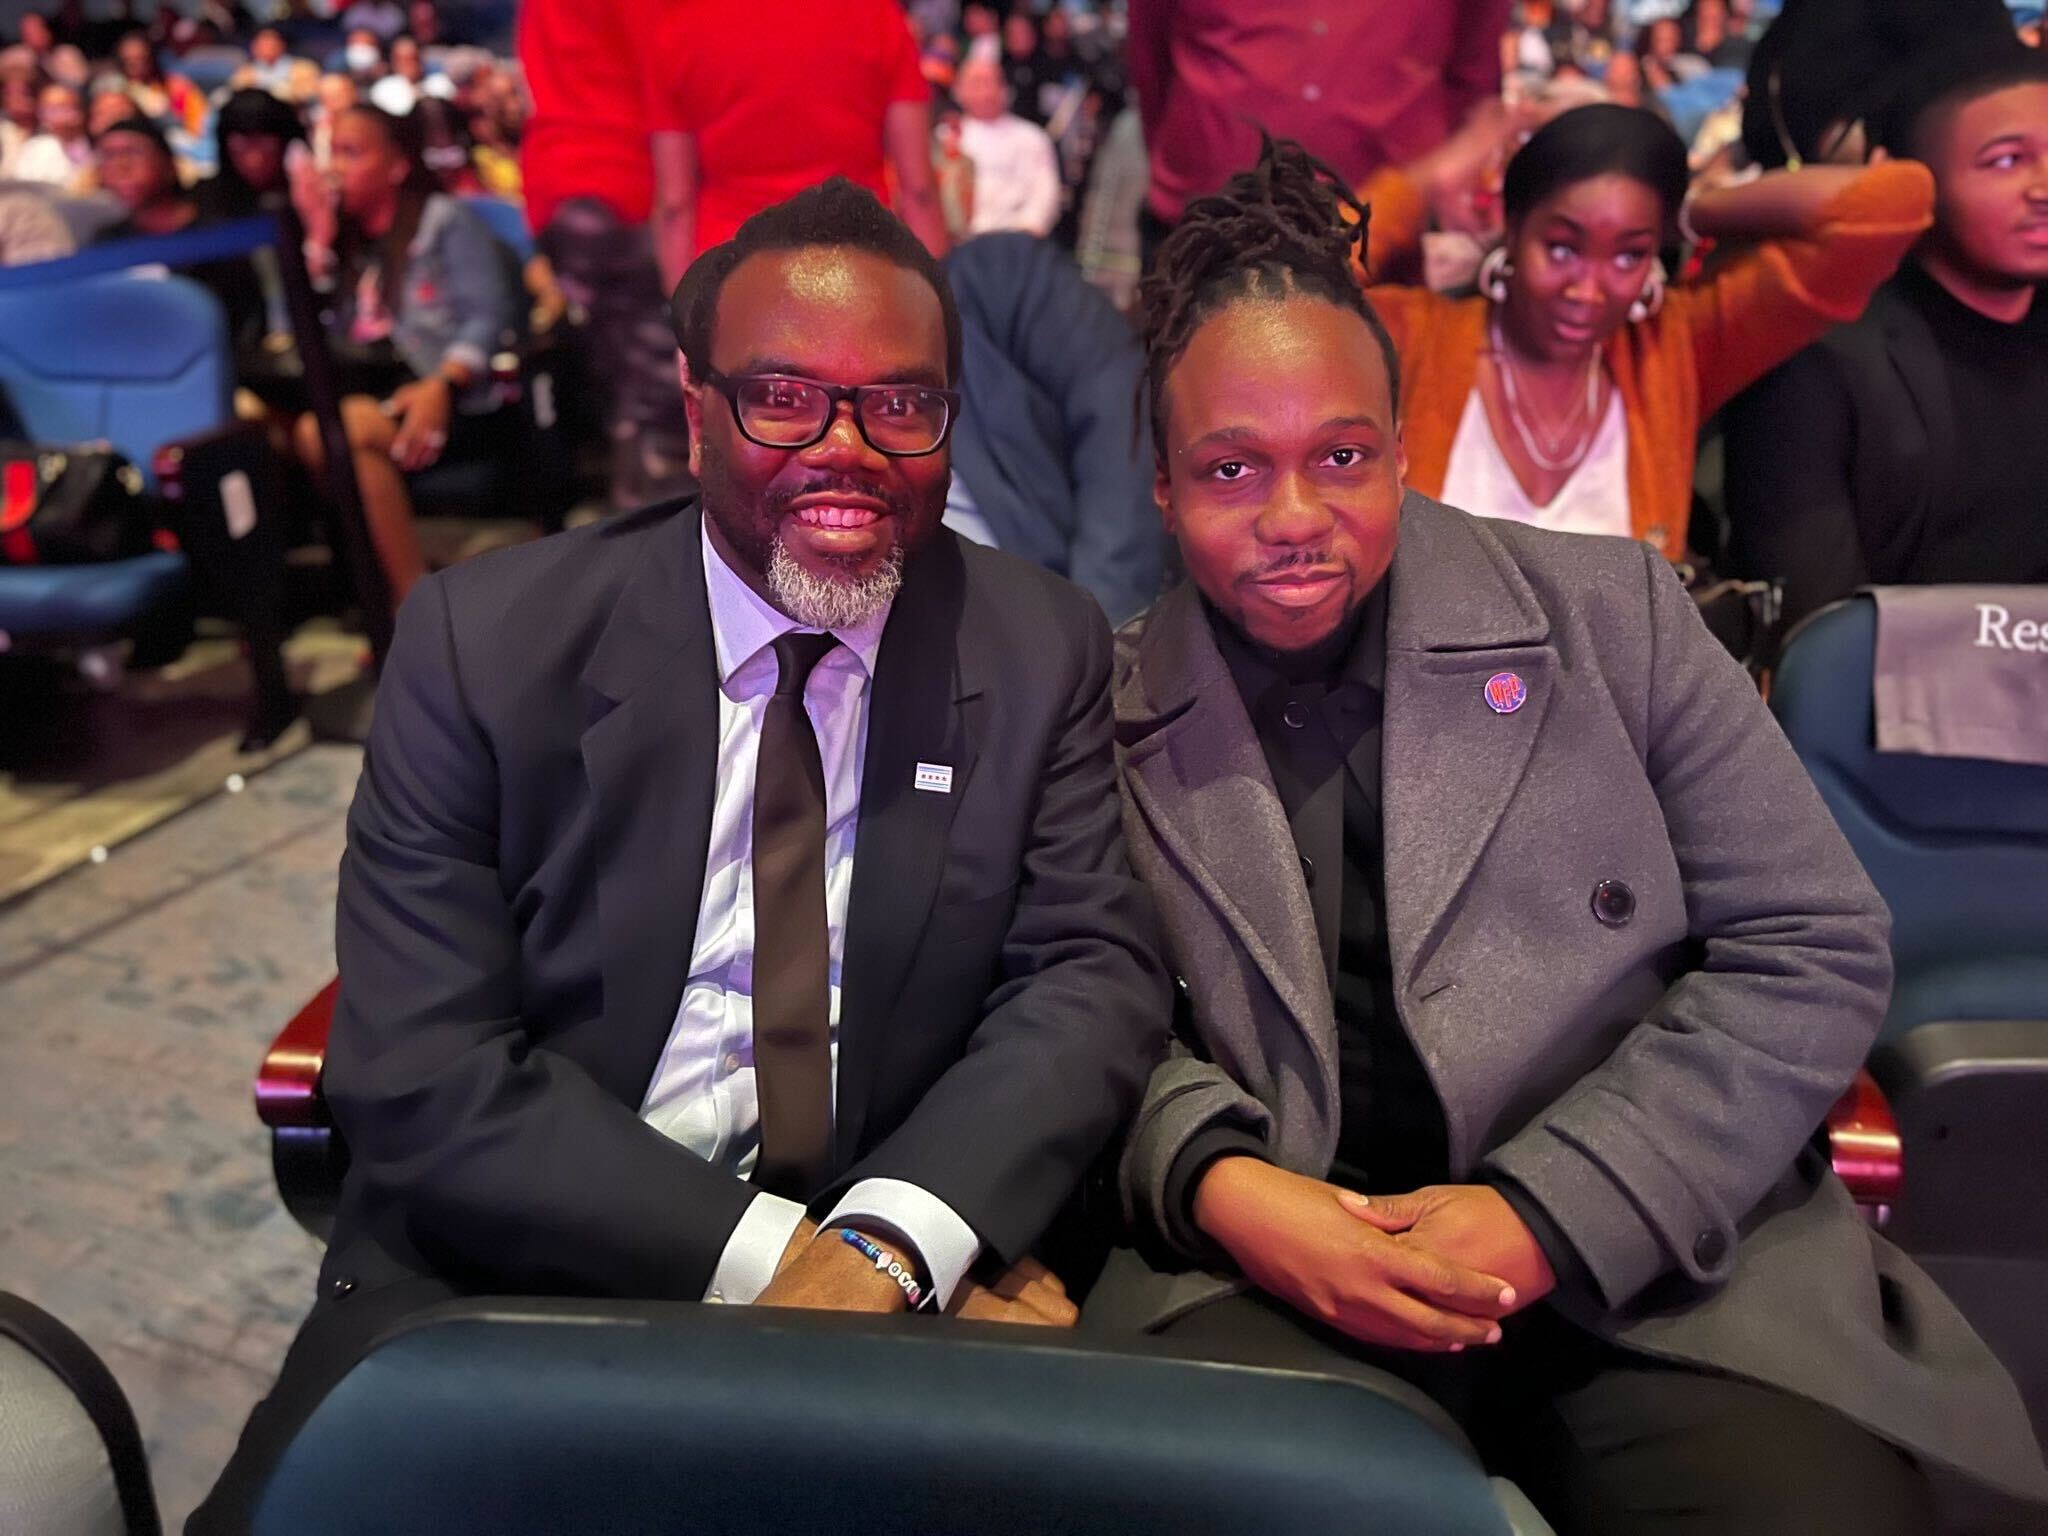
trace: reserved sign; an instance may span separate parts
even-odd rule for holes
[[[1877,617],[1874,693],[1877,750],[2048,766],[2048,594],[2048,587],[1923,586],[1873,588]]]

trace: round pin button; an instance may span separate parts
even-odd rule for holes
[[[1282,721],[1291,729],[1303,729],[1308,722],[1308,712],[1306,706],[1299,700],[1288,700],[1281,712]]]
[[[1616,928],[1626,925],[1633,917],[1636,907],[1636,896],[1627,884],[1616,880],[1604,880],[1594,887],[1591,900],[1592,912],[1603,925]]]

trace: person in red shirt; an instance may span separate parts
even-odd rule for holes
[[[838,174],[892,201],[901,218],[936,256],[945,254],[947,239],[932,167],[930,94],[908,22],[897,0],[782,0],[769,10],[743,0],[689,0],[665,7],[665,22],[652,47],[640,40],[653,77],[646,107],[653,134],[656,240],[664,277],[672,288],[695,255],[730,238],[751,214]]]
[[[1218,191],[1229,177],[1258,159],[1261,129],[1275,138],[1295,139],[1356,187],[1381,167],[1406,163],[1446,140],[1481,102],[1501,93],[1501,46],[1510,0],[1129,0],[1127,58],[1151,163],[1151,184],[1142,219],[1147,258],[1190,201]]]
[[[662,281],[649,225],[654,179],[646,105],[649,31],[658,15],[677,7],[654,0],[524,0],[519,13],[518,50],[533,104],[520,149],[528,218],[567,298],[583,311],[593,376],[606,391],[606,422],[612,446],[611,503],[619,511],[690,490],[688,435]]]

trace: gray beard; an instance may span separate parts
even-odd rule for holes
[[[900,543],[894,546],[885,562],[863,576],[838,578],[816,575],[797,562],[778,535],[772,542],[765,577],[773,602],[805,628],[827,631],[856,627],[886,612],[901,587],[904,553]]]

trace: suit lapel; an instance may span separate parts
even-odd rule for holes
[[[580,741],[591,798],[605,1016],[604,1055],[592,1068],[609,1092],[638,1108],[673,1025],[693,949],[711,821],[718,740],[717,674],[699,542],[700,515],[693,505],[672,518],[652,539],[648,557],[631,576],[582,676],[591,698],[592,721]]]
[[[928,920],[944,868],[953,816],[970,786],[978,745],[975,727],[980,686],[961,654],[960,627],[965,581],[959,549],[950,536],[941,536],[921,552],[909,570],[882,637],[872,687],[843,959],[835,1143],[841,1167],[856,1156],[878,1065],[886,1051],[896,996]],[[944,794],[914,787],[919,763],[951,767],[951,790]]]
[[[1335,1023],[1328,978],[1289,826],[1249,716],[1215,642],[1195,587],[1186,583],[1162,601],[1146,624],[1136,664],[1119,689],[1116,711],[1126,787],[1148,826],[1259,967],[1333,1083],[1336,1075]]]
[[[1403,512],[1400,541],[1390,574],[1387,673],[1382,753],[1385,876],[1390,947],[1397,993],[1405,992],[1434,948],[1448,912],[1468,879],[1520,783],[1546,715],[1556,662],[1545,614],[1511,559],[1483,523],[1411,494]],[[1503,714],[1488,705],[1486,683],[1500,672],[1514,673],[1528,690],[1521,707]]]

